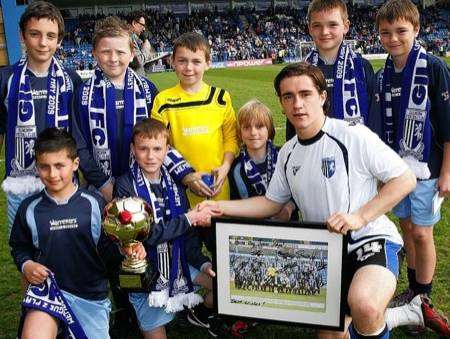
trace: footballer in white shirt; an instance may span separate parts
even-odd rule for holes
[[[384,214],[415,188],[416,179],[403,160],[366,127],[361,125],[351,126],[346,122],[326,117],[327,99],[325,78],[319,68],[303,62],[286,66],[275,78],[274,84],[284,113],[296,130],[296,135],[281,148],[275,171],[265,196],[241,200],[212,202],[206,201],[199,205],[199,209],[206,205],[213,205],[222,215],[265,218],[276,214],[292,196],[299,207],[304,221],[326,223],[329,231],[348,235],[348,254],[346,258],[347,280],[342,290],[347,295],[347,327],[351,338],[361,338],[365,336],[373,336],[377,338],[388,338],[390,329],[396,326],[414,323],[423,323],[420,304],[415,318],[409,313],[408,305],[388,315],[386,308],[396,289],[398,270],[397,253],[402,245],[402,239],[395,226]],[[319,338],[344,337],[346,333],[329,331],[319,331]],[[377,181],[384,183],[377,191]]]

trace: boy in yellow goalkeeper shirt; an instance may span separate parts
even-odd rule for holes
[[[177,85],[159,93],[155,99],[151,117],[161,121],[169,128],[171,145],[178,150],[197,172],[213,173],[215,179],[215,183],[211,190],[188,191],[187,194],[191,207],[200,202],[208,195],[218,200],[228,200],[230,193],[227,175],[238,149],[236,120],[229,93],[222,89],[211,86],[203,82],[204,72],[209,69],[211,63],[210,56],[210,46],[203,36],[193,32],[182,34],[174,43],[172,61],[175,72],[179,80]],[[202,236],[207,248],[211,251],[211,232]]]

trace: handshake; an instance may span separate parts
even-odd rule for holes
[[[214,201],[207,200],[196,205],[193,209],[189,211],[186,215],[190,222],[192,226],[203,227],[209,227],[211,223],[211,217],[215,217],[223,215],[223,211],[220,207],[218,202]]]

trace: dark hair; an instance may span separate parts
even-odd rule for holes
[[[109,16],[95,23],[93,39],[93,49],[95,49],[100,40],[103,38],[128,37],[129,41],[129,45],[132,52],[134,49],[134,45],[127,26],[126,22],[116,16]]]
[[[313,82],[316,88],[320,94],[327,90],[326,80],[321,70],[317,67],[310,64],[306,62],[301,62],[299,63],[289,64],[282,69],[277,75],[274,80],[274,87],[276,91],[277,96],[281,98],[280,87],[281,81],[287,78],[305,75],[309,77]],[[329,100],[328,95],[323,107],[325,115],[328,113],[329,105]]]
[[[61,14],[59,10],[56,6],[51,3],[44,1],[35,1],[28,6],[20,17],[19,26],[22,33],[25,33],[27,26],[28,21],[33,18],[39,19],[46,18],[57,23],[58,27],[58,42],[61,42],[64,36],[64,21]]]
[[[376,17],[376,26],[378,30],[381,21],[386,21],[391,24],[395,21],[402,19],[406,21],[411,23],[416,30],[420,27],[420,15],[418,10],[414,3],[409,0],[389,0],[383,4],[378,11]]]
[[[58,152],[62,150],[66,150],[69,158],[73,160],[77,158],[77,146],[75,141],[73,137],[65,130],[53,127],[51,128],[47,128],[40,133],[36,141],[35,148],[36,160],[41,155],[45,153],[53,153]]]
[[[133,21],[135,22],[139,22],[140,17],[145,19],[146,17],[143,12],[139,11],[135,11],[135,12],[130,13],[127,18],[127,22],[131,25]]]
[[[132,143],[134,144],[136,137],[143,137],[151,139],[155,139],[161,135],[165,137],[168,145],[169,141],[169,132],[165,125],[161,122],[157,120],[151,118],[147,118],[137,123],[133,128],[132,137]]]
[[[175,58],[176,52],[178,48],[183,47],[195,52],[199,49],[204,51],[205,55],[205,60],[210,61],[211,50],[210,46],[208,42],[203,35],[195,32],[188,32],[183,34],[174,41],[173,52],[172,58]]]

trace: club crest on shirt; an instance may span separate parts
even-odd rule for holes
[[[335,161],[334,157],[326,157],[322,159],[322,165],[321,167],[323,175],[327,178],[331,178],[334,175],[335,171]]]
[[[442,94],[443,101],[448,101],[450,97],[449,92],[450,91],[444,91]]]

